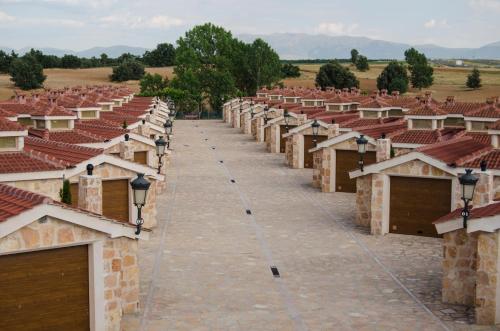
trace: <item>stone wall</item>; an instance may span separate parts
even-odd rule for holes
[[[498,294],[498,277],[499,249],[498,232],[492,233],[488,233],[480,232],[477,243],[477,253],[478,257],[477,261],[476,300],[475,298],[476,312],[476,323],[481,324],[495,324],[499,322],[500,318],[497,313],[497,306],[500,302],[497,302]]]
[[[450,232],[443,235],[443,265],[442,298],[444,302],[456,304],[473,305],[475,300],[476,275],[477,253],[477,244],[478,238],[477,234],[467,234],[465,230],[461,229],[456,231]]]
[[[156,148],[152,146],[148,145],[136,140],[131,139],[127,142],[123,141],[110,147],[104,150],[105,154],[114,154],[121,157],[123,159],[128,160],[133,162],[135,152],[147,151],[151,157],[148,157],[148,164],[150,167],[157,168],[158,162],[158,158],[156,155]],[[121,154],[121,149],[126,149],[124,150]],[[166,156],[163,157],[166,158]]]
[[[372,174],[372,192],[370,206],[371,204],[371,217],[370,226],[372,234],[377,235],[384,234],[388,232],[384,227],[385,218],[389,215],[385,215],[386,211],[384,207],[384,203],[386,199],[388,187],[388,179],[386,175],[382,174]]]
[[[154,228],[157,224],[156,200],[157,193],[156,180],[149,178],[146,179],[152,183],[148,191],[146,204],[142,211],[142,216],[145,222],[143,227],[150,228]],[[93,174],[102,178],[102,180],[121,179],[125,179],[132,180],[137,177],[136,173],[132,171],[109,164],[100,164],[94,168]],[[71,183],[78,182],[80,175],[86,174],[86,171],[69,178]],[[130,191],[130,203],[132,206],[132,196]],[[135,224],[135,220],[131,219],[132,223]]]
[[[139,309],[139,271],[137,263],[137,241],[129,238],[108,238],[105,234],[56,219],[48,216],[44,222],[36,221],[14,232],[0,240],[0,253],[15,253],[29,250],[48,249],[79,244],[87,244],[93,241],[103,241],[104,298],[106,331],[120,331],[121,316],[125,313],[136,313]]]
[[[293,136],[288,136],[285,140],[285,160],[286,164],[290,167],[292,167],[293,163]]]
[[[371,214],[371,210],[372,182],[372,175],[368,175],[361,177],[356,178],[356,224],[364,226],[370,226]]]
[[[323,149],[313,152],[313,175],[312,186],[316,188],[321,188],[322,175],[322,159]]]
[[[413,151],[413,149],[405,148],[393,148],[394,154],[394,156],[400,156],[408,153],[412,151]]]
[[[12,182],[3,182],[4,184],[9,185],[14,187],[44,195],[49,197],[56,201],[60,201],[59,191],[62,187],[63,183],[63,179],[61,178],[59,179],[54,179],[32,180],[28,180]]]

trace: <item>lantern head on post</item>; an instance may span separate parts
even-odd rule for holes
[[[145,205],[147,196],[147,192],[151,184],[151,183],[146,180],[143,173],[138,173],[137,178],[130,183],[133,191],[133,198],[134,204],[137,208],[138,212],[137,216],[136,225],[137,229],[135,233],[136,235],[140,234],[143,223],[144,225],[144,220],[142,219],[141,210]]]
[[[467,229],[467,221],[470,213],[469,208],[469,203],[473,200],[475,188],[478,181],[478,177],[472,174],[472,169],[466,169],[466,173],[462,175],[459,179],[462,191],[462,197],[461,197],[464,202],[464,207],[461,214],[463,218],[463,227]]]
[[[356,141],[358,148],[358,153],[360,157],[360,159],[358,162],[360,170],[363,172],[364,168],[364,156],[366,152],[366,148],[368,141],[364,136],[365,135],[360,135],[360,137],[356,139]]]
[[[287,133],[289,128],[289,126],[288,128],[289,124],[289,121],[291,116],[288,110],[286,108],[284,111],[284,118],[286,126]]]
[[[313,141],[316,146],[317,143],[317,137],[319,133],[320,124],[319,123],[315,118],[312,124],[311,124],[313,136]]]
[[[173,125],[172,121],[169,119],[168,118],[164,124],[165,133],[167,134],[167,137],[172,133]]]
[[[254,103],[252,99],[250,106],[250,112],[251,118],[253,118],[255,114],[254,111]]]
[[[264,122],[266,125],[268,121],[268,115],[269,107],[266,105],[264,108],[263,112]]]
[[[165,153],[165,150],[167,143],[163,138],[163,136],[161,136],[155,141],[156,149],[156,155],[157,155],[159,159],[158,164],[158,172],[156,173],[160,174],[160,172],[162,165],[162,158]]]

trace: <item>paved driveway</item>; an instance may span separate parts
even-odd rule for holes
[[[311,187],[311,169],[296,170],[285,167],[283,155],[265,153],[265,147],[219,121],[176,121],[173,159],[169,169],[169,189],[159,210],[160,224],[149,242],[141,242],[140,253],[141,279],[141,313],[135,316],[125,316],[123,324],[123,331],[190,330],[459,330],[481,329],[468,324],[474,317],[465,307],[440,304],[440,260],[442,252],[439,239],[392,235],[377,237],[368,235],[365,229],[355,227],[352,222],[354,214],[354,195],[338,193],[329,194],[321,193]],[[270,266],[276,266],[281,277],[273,277]]]

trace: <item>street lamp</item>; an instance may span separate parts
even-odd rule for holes
[[[315,118],[313,122],[311,125],[313,133],[313,141],[316,147],[317,142],[317,138],[319,131],[320,124],[319,123]]]
[[[291,116],[288,110],[286,108],[284,111],[284,118],[286,126],[286,130],[288,134],[289,128],[289,121],[291,117]]]
[[[165,133],[168,135],[170,135],[172,132],[173,128],[173,124],[171,120],[169,119],[167,119],[164,124]]]
[[[133,192],[133,198],[134,204],[137,208],[138,212],[137,216],[136,225],[137,230],[136,230],[135,234],[138,235],[140,234],[142,225],[144,224],[144,220],[142,218],[141,211],[144,206],[146,202],[147,192],[151,184],[151,183],[146,180],[143,173],[138,173],[137,178],[133,180],[130,184],[132,188]]]
[[[268,115],[269,107],[266,105],[264,108],[263,112],[264,120],[264,124],[267,124],[268,120]]]
[[[250,106],[251,108],[250,107],[250,112],[251,118],[253,118],[255,114],[254,111],[254,103],[252,99]]]
[[[162,165],[162,158],[165,153],[165,150],[167,143],[163,138],[163,136],[161,136],[155,141],[156,149],[156,154],[158,157],[158,172],[156,173],[160,174],[160,172]]]
[[[360,157],[360,159],[358,162],[361,172],[363,172],[364,166],[364,156],[366,152],[366,148],[368,141],[364,136],[364,135],[361,134],[359,138],[356,139],[356,141],[358,148],[358,153]]]
[[[459,179],[462,189],[462,199],[464,202],[464,207],[461,214],[463,218],[463,227],[467,229],[467,220],[469,216],[470,211],[469,210],[469,204],[473,199],[475,188],[478,181],[478,177],[472,175],[472,169],[466,169],[466,173],[462,175]]]

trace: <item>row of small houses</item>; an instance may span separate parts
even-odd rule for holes
[[[291,168],[312,168],[312,185],[324,192],[349,192],[356,201],[356,224],[370,228],[371,234],[380,235],[391,233],[444,238],[442,297],[444,302],[474,306],[478,324],[500,324],[500,281],[500,205],[496,200],[500,196],[500,151],[497,146],[500,133],[500,101],[493,97],[482,103],[457,102],[452,96],[444,102],[435,101],[430,93],[415,97],[405,97],[381,91],[362,97],[356,89],[323,91],[303,89],[278,89],[258,91],[257,97],[235,99],[224,104],[223,120],[266,145],[270,153],[283,153],[285,161]]]
[[[139,242],[147,239],[157,224],[157,207],[161,199],[159,195],[166,189],[165,173],[168,164],[173,105],[154,98],[137,97],[127,88],[107,86],[88,86],[49,91],[29,96],[19,93],[14,99],[0,103],[0,293],[0,330],[100,330],[119,331],[123,314],[134,313],[139,310],[139,273],[137,253]]]

